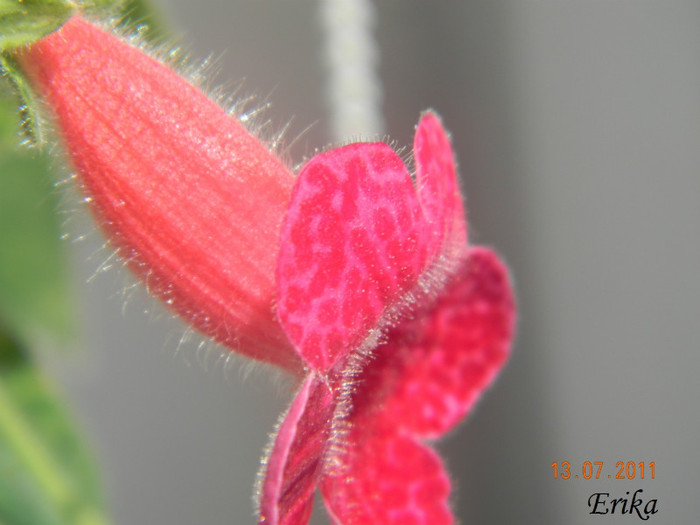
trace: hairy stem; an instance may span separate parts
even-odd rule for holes
[[[382,87],[377,71],[379,60],[379,51],[373,33],[376,16],[371,0],[324,0],[320,5],[321,22],[324,33],[326,61],[329,73],[327,96],[331,108],[334,140],[339,142],[350,139],[375,138],[385,133],[381,109]]]

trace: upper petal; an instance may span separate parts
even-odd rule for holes
[[[417,302],[434,298],[452,271],[466,242],[466,225],[449,138],[438,117],[428,111],[418,124],[414,144],[417,183],[414,187],[403,161],[384,143],[359,143],[336,149],[314,157],[301,172],[283,225],[278,269],[279,315],[286,332],[307,364],[318,370],[328,370],[343,356],[360,347],[371,351],[385,327],[399,319]]]
[[[515,327],[515,307],[512,288],[506,268],[495,253],[485,248],[477,247],[470,249],[457,274],[434,306],[414,321],[405,323],[390,333],[388,342],[376,349],[375,358],[365,372],[354,399],[354,418],[370,418],[378,424],[390,428],[398,428],[420,437],[436,437],[448,431],[462,419],[503,366],[509,354]]]
[[[290,339],[306,362],[314,369],[327,370],[344,355],[378,333],[373,331],[391,306],[413,287],[428,263],[428,255],[436,241],[424,216],[413,184],[403,161],[384,143],[359,143],[349,145],[314,157],[301,171],[283,226],[278,269],[279,317]]]
[[[467,242],[467,228],[462,197],[457,180],[454,156],[449,137],[438,116],[433,111],[427,111],[422,116],[417,127],[414,139],[414,158],[416,166],[416,177],[422,208],[427,219],[433,226],[434,234],[437,238],[436,247],[450,257],[462,251]]]
[[[55,33],[30,46],[20,58],[35,87],[42,92],[55,113],[57,125],[79,179],[104,230],[132,269],[145,281],[149,289],[203,333],[254,358],[297,369],[299,361],[278,324],[272,308],[275,292],[274,277],[278,248],[279,230],[295,178],[273,154],[235,119],[178,75],[137,48],[79,18],[73,18]]]

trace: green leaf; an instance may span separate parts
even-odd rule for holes
[[[17,116],[13,104],[0,96],[0,240],[0,317],[8,330],[27,344],[34,342],[41,333],[67,340],[74,334],[74,313],[68,268],[64,246],[60,238],[60,221],[57,215],[58,195],[52,184],[53,179],[48,158],[35,150],[17,148]]]
[[[79,11],[91,14],[99,15],[112,14],[116,11],[120,11],[122,4],[129,0],[77,0]]]
[[[47,381],[33,364],[25,348],[35,341],[34,334],[41,330],[62,336],[72,333],[73,319],[65,261],[56,212],[57,202],[50,168],[54,166],[41,151],[17,148],[19,126],[16,103],[7,96],[10,92],[0,80],[0,265],[0,525],[105,525],[96,477],[79,435]],[[37,39],[57,28],[70,15],[60,9],[72,2],[30,0],[18,1],[0,0],[0,50]],[[27,81],[19,72],[9,53],[1,53],[0,60],[2,71],[23,101],[22,114],[25,129],[36,143],[42,144],[36,101]],[[143,0],[130,0],[123,5],[126,19],[136,23],[148,23],[149,29],[143,33],[147,39],[159,38],[162,33]],[[78,0],[80,10],[98,11],[118,4],[110,0]],[[19,12],[20,5],[30,11]]]
[[[7,54],[0,54],[0,71],[13,87],[15,91],[22,103],[19,107],[19,112],[21,117],[20,130],[25,136],[28,143],[41,147],[44,143],[43,131],[44,123],[39,111],[39,105],[26,77],[20,70],[13,57]],[[9,105],[4,105],[0,112],[0,118],[9,122],[13,121],[13,114],[8,112]]]
[[[0,0],[0,52],[33,42],[54,31],[64,23],[75,10],[76,6],[71,0]]]
[[[23,348],[5,332],[0,332],[0,523],[7,525],[103,525],[107,523],[102,516],[97,480],[92,464],[72,423],[46,381],[32,364]]]
[[[123,20],[129,24],[135,24],[145,26],[146,30],[140,34],[147,40],[152,43],[157,43],[170,36],[168,31],[162,22],[161,17],[158,11],[152,3],[141,0],[124,0],[121,5],[120,13]]]

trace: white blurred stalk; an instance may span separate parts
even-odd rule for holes
[[[375,138],[385,133],[385,126],[381,111],[382,87],[377,71],[379,60],[379,50],[373,34],[376,18],[376,13],[371,0],[321,0],[320,5],[321,22],[325,40],[325,56],[329,74],[329,79],[326,93],[331,112],[333,140],[339,142],[362,138]]]

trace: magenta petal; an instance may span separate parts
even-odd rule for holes
[[[515,304],[507,270],[495,253],[485,248],[477,247],[470,250],[458,273],[432,309],[420,319],[402,326],[389,334],[390,343],[378,347],[376,359],[366,373],[364,381],[355,398],[355,409],[362,413],[371,413],[377,424],[390,428],[399,428],[419,437],[437,437],[445,433],[461,420],[492,381],[508,357],[515,327]],[[359,413],[354,417],[366,417]]]
[[[454,520],[447,501],[450,493],[450,482],[440,459],[432,449],[418,443],[412,438],[392,432],[376,432],[363,424],[356,427],[349,437],[348,447],[341,459],[344,468],[324,476],[320,489],[334,525],[451,525]]]
[[[467,242],[467,231],[462,199],[457,180],[454,158],[449,137],[440,120],[434,112],[426,112],[419,122],[414,139],[414,155],[416,166],[416,175],[420,201],[427,220],[431,223],[436,239],[435,247],[448,257],[452,257],[463,249]]]
[[[428,263],[428,251],[435,251],[429,244],[435,241],[420,206],[414,185],[403,162],[390,147],[382,143],[358,143],[339,148],[314,157],[301,171],[282,229],[277,279],[279,294],[278,312],[285,331],[303,358],[313,369],[327,371],[344,355],[358,348],[366,339],[378,336],[374,329],[379,325],[388,308],[401,299],[415,284]]]
[[[334,405],[332,393],[327,384],[311,373],[306,378],[282,421],[270,453],[265,463],[260,498],[259,523],[269,525],[302,525],[308,522],[311,514],[314,492],[322,470],[322,459],[329,436],[331,420]]]

